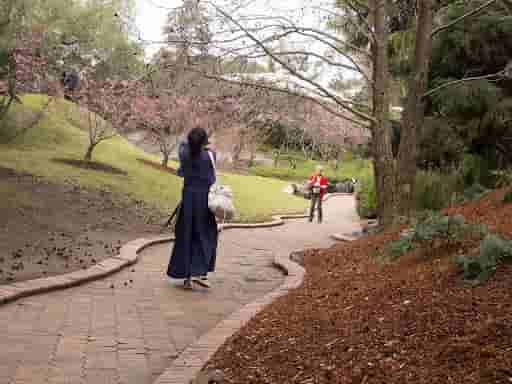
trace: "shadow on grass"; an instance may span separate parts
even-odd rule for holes
[[[129,173],[121,169],[112,166],[108,164],[92,161],[88,161],[76,159],[62,158],[53,158],[52,161],[80,168],[92,170],[99,171],[116,175],[121,175],[125,176]]]
[[[162,165],[162,164],[154,162],[149,160],[138,158],[137,160],[142,163],[146,165],[150,166],[156,169],[176,175],[177,171],[177,170],[171,167],[167,166],[167,167]]]

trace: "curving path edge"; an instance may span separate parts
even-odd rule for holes
[[[302,283],[305,275],[305,269],[301,266],[283,255],[279,255],[274,258],[273,264],[282,270],[286,276],[284,282],[276,289],[259,299],[247,304],[224,320],[185,349],[179,356],[157,379],[154,384],[185,384],[192,383],[204,366],[213,356],[218,349],[232,336],[268,305],[276,299],[288,293],[288,291],[299,287]],[[285,217],[288,218],[297,218],[295,217]]]
[[[140,238],[126,243],[120,250],[119,255],[108,258],[88,268],[64,274],[48,277],[35,279],[3,285],[0,285],[0,305],[12,302],[18,299],[55,290],[68,288],[79,285],[108,276],[120,270],[137,262],[139,253],[150,246],[173,241],[175,236],[159,236],[150,239]],[[304,215],[285,215],[281,216],[272,216],[274,221],[250,224],[235,223],[219,224],[219,231],[228,229],[241,228],[265,228],[283,225],[285,219],[304,218]]]
[[[262,297],[244,306],[225,319],[184,350],[179,356],[157,379],[153,384],[187,384],[192,383],[202,369],[222,345],[268,305],[278,298],[287,294],[290,290],[298,288],[302,283],[306,272],[304,268],[290,259],[288,255],[275,255],[273,265],[282,270],[286,276],[284,281],[279,287]],[[308,215],[285,215],[283,216],[274,216],[273,222],[258,224],[227,224],[225,228],[255,228],[282,225],[285,219],[304,218]],[[323,200],[325,201],[332,197],[352,195],[343,193],[333,193],[325,196]]]
[[[56,290],[68,288],[103,278],[137,262],[138,254],[145,249],[153,245],[173,241],[174,236],[161,236],[149,239],[140,238],[125,244],[120,250],[119,255],[108,258],[88,268],[64,274],[2,285],[0,285],[0,305],[6,304],[21,298]],[[228,223],[219,225],[219,230],[249,228],[265,228],[283,225],[285,219],[295,219],[307,217],[304,215],[279,215],[273,217],[272,221],[268,222],[244,224],[242,223]],[[332,197],[346,194],[329,194],[325,196],[324,201]]]
[[[283,271],[286,276],[283,284],[273,291],[241,308],[198,339],[195,343],[186,348],[172,364],[154,383],[161,384],[184,384],[195,378],[202,368],[225,341],[234,334],[266,306],[279,297],[285,295],[289,290],[297,288],[302,284],[305,274],[305,269],[291,260],[287,254],[277,254],[273,261],[274,265]],[[0,305],[25,297],[50,291],[72,287],[103,278],[137,262],[139,253],[152,245],[170,242],[174,240],[174,236],[158,236],[150,239],[142,238],[126,243],[121,249],[119,255],[107,259],[89,268],[61,275],[15,283],[0,286]],[[308,215],[276,215],[271,222],[255,223],[228,223],[219,225],[219,230],[266,228],[283,225],[285,220],[304,218]],[[324,200],[337,196],[345,196],[349,194],[338,193],[326,195]]]

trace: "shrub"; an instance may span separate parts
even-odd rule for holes
[[[512,203],[512,190],[508,191],[504,196],[503,201],[505,204],[509,204]]]
[[[439,210],[450,205],[456,195],[461,183],[459,176],[455,173],[442,173],[431,171],[422,171],[418,173],[416,180],[416,193],[415,197],[416,203],[416,209],[419,211],[424,211]],[[368,215],[375,215],[377,202],[375,188],[375,184],[371,175],[366,175],[358,181],[360,181],[358,192],[359,199],[357,208],[358,212],[361,217],[372,217]]]
[[[415,244],[410,239],[402,236],[399,240],[393,241],[389,243],[388,248],[388,260],[395,260],[399,258],[415,248]]]
[[[363,218],[375,218],[377,211],[377,198],[374,177],[371,175],[366,175],[360,179],[357,189],[357,211],[359,216]]]
[[[460,216],[443,216],[436,212],[430,212],[423,216],[423,218],[416,223],[412,237],[412,241],[427,241],[432,240],[435,238],[444,238],[457,239],[470,228],[466,223],[464,217]]]
[[[463,161],[463,171],[464,185],[470,186],[476,183],[480,183],[482,177],[481,172],[482,174],[482,161],[479,156],[470,154],[465,154]]]
[[[431,241],[435,239],[443,239],[447,241],[460,240],[470,232],[483,236],[487,234],[487,228],[484,226],[466,223],[464,217],[460,215],[452,216],[446,216],[442,215],[437,212],[424,212],[417,217],[412,227],[407,230],[402,232],[399,240],[393,241],[388,244],[387,255],[392,260],[397,259],[416,247],[416,243]]]
[[[430,171],[421,171],[417,173],[416,184],[416,207],[418,211],[427,210],[439,210],[446,207],[454,200],[461,182],[460,178],[455,172],[449,173],[445,173]]]
[[[471,257],[463,255],[456,256],[456,262],[462,269],[464,278],[468,280],[472,280],[478,283],[487,281],[492,276],[496,269],[498,264],[503,261],[512,259],[512,242],[501,238],[495,235],[489,234],[481,241],[478,255]]]
[[[472,200],[480,198],[486,191],[484,187],[477,183],[476,183],[465,189],[463,195],[466,200]]]
[[[510,170],[497,170],[492,172],[492,176],[494,177],[494,181],[495,187],[500,188],[501,188],[512,185],[512,171]]]

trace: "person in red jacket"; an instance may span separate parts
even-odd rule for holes
[[[309,221],[312,222],[313,221],[315,208],[319,209],[318,210],[318,222],[321,223],[323,218],[322,203],[323,198],[327,190],[328,182],[327,178],[322,175],[322,166],[317,166],[314,174],[308,179],[308,183],[311,191],[311,204]]]

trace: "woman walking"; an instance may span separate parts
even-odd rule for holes
[[[169,278],[184,279],[184,289],[192,289],[193,283],[209,288],[207,274],[215,269],[218,234],[217,224],[215,217],[208,207],[208,195],[210,187],[216,180],[215,169],[213,163],[215,155],[211,156],[207,148],[208,136],[204,128],[193,128],[187,136],[187,142],[181,143],[179,149],[180,167],[177,174],[185,179],[182,194],[182,200],[177,219],[175,233],[175,241],[167,272]]]

